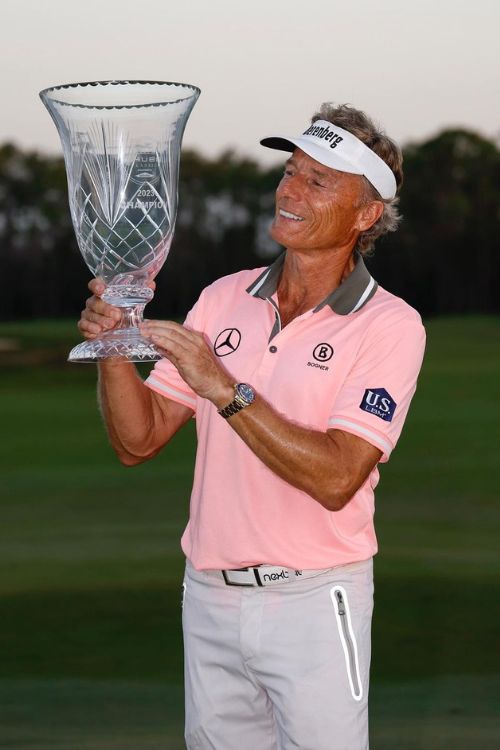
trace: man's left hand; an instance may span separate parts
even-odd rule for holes
[[[172,321],[156,321],[148,320],[141,325],[141,332],[145,337],[150,338],[162,354],[176,367],[184,381],[201,397],[211,400],[219,409],[232,401],[234,394],[233,379],[216,359],[203,335]]]

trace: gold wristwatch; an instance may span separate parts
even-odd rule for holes
[[[234,384],[234,398],[227,406],[217,411],[222,417],[227,418],[235,414],[253,403],[256,397],[256,393],[251,385],[244,383]]]

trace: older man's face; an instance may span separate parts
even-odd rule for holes
[[[288,248],[300,250],[327,250],[354,245],[360,230],[359,224],[363,194],[363,184],[361,176],[342,172],[323,166],[298,148],[286,164],[283,177],[277,189],[275,217],[271,229],[273,239]]]

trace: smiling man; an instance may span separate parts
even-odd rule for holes
[[[379,287],[362,260],[378,236],[397,228],[397,192],[402,182],[402,152],[365,114],[349,106],[324,105],[304,133],[296,137],[275,136],[262,140],[264,146],[290,152],[277,192],[272,237],[286,248],[269,268],[241,272],[222,278],[204,290],[183,326],[167,321],[148,321],[142,330],[165,353],[144,384],[131,363],[110,360],[100,365],[100,402],[112,445],[125,466],[153,458],[192,416],[196,417],[198,445],[189,521],[181,541],[186,560],[183,620],[185,649],[186,747],[222,750],[365,750],[368,746],[368,696],[373,585],[372,559],[378,548],[373,523],[377,463],[387,461],[398,440],[413,394],[424,351],[424,331],[418,314],[400,299]],[[89,339],[116,324],[120,312],[102,302],[103,283],[95,279],[79,328]]]

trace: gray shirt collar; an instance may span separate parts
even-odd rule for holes
[[[366,267],[360,253],[355,253],[355,266],[353,270],[345,280],[321,302],[317,305],[313,312],[317,312],[328,304],[334,313],[341,315],[346,315],[360,310],[374,295],[378,286]],[[250,295],[265,299],[270,297],[276,292],[285,259],[286,251],[284,251],[246,290]]]

